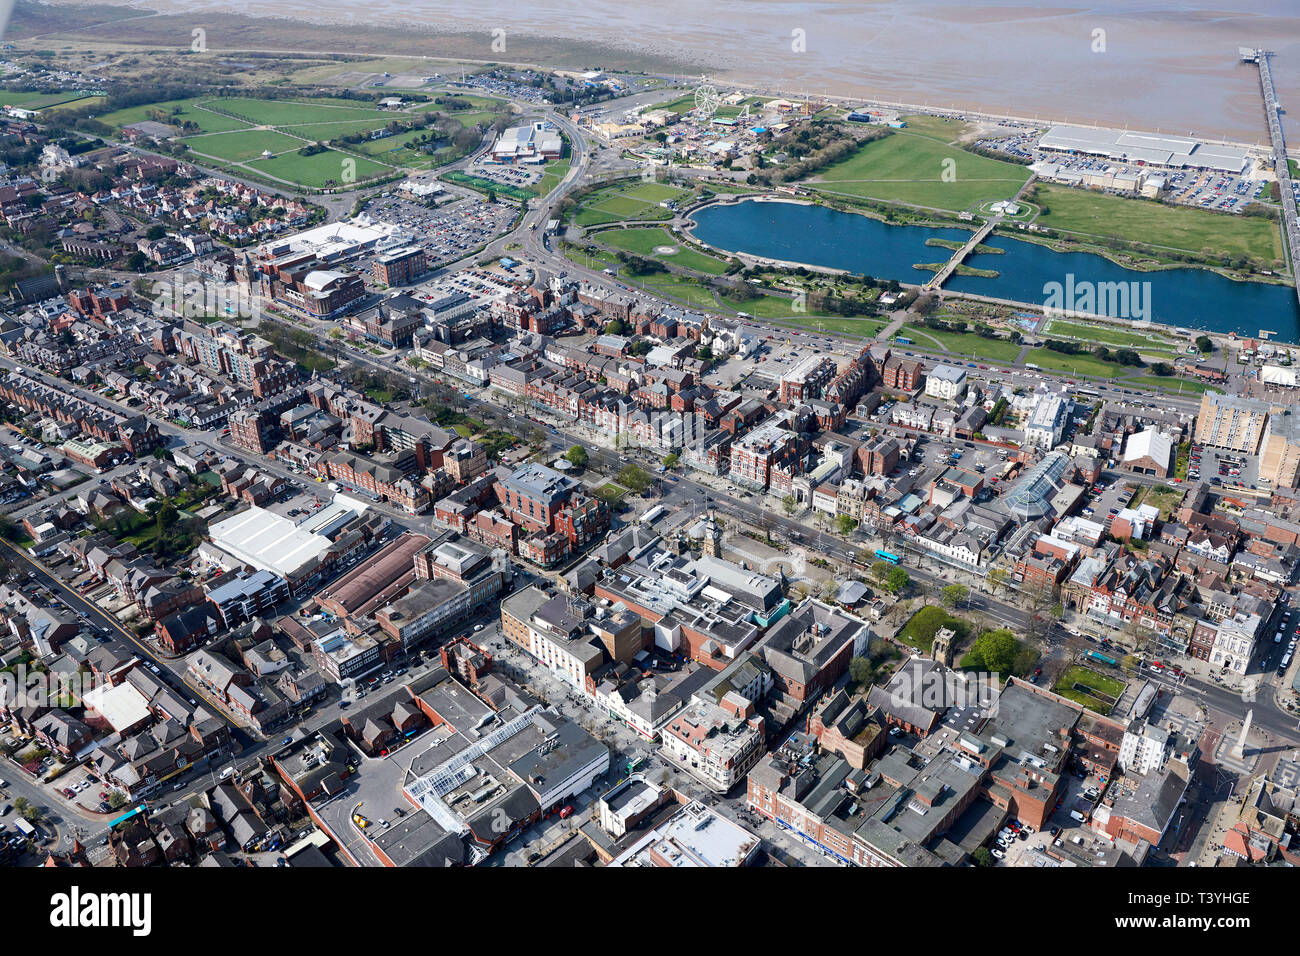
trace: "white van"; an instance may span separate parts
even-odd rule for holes
[[[1086,822],[1086,818],[1084,814],[1077,810],[1070,810],[1070,817],[1079,822]]]
[[[235,768],[232,766],[228,766],[222,771],[220,775],[220,779],[226,779],[230,777],[235,772]]]

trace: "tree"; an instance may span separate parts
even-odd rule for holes
[[[119,809],[126,804],[126,797],[119,791],[115,790],[110,792],[108,802],[111,808],[115,810]]]
[[[941,599],[944,605],[950,609],[954,609],[960,606],[968,600],[970,593],[969,588],[959,583],[954,583],[941,588]]]
[[[1208,335],[1201,334],[1195,340],[1195,344],[1198,350],[1204,354],[1209,354],[1213,352],[1214,348],[1213,342]]]
[[[1011,674],[1021,645],[1012,632],[1007,627],[995,630],[987,631],[976,638],[967,659],[968,663],[978,669],[1001,674]]]
[[[972,854],[972,859],[977,867],[988,867],[994,865],[994,859],[987,847],[978,847]]]
[[[849,667],[849,674],[851,681],[859,685],[864,685],[870,681],[874,672],[874,668],[872,663],[869,659],[861,657],[855,657],[850,660]]]
[[[574,466],[580,469],[586,467],[589,457],[587,450],[582,445],[574,445],[566,453],[565,458]]]
[[[797,508],[797,502],[794,496],[787,494],[782,500],[782,508],[787,516],[792,516],[795,512]]]
[[[996,594],[999,589],[1007,588],[1010,578],[1009,572],[1005,569],[996,567],[989,570],[986,580],[990,589],[991,593]]]
[[[834,602],[839,592],[839,584],[834,578],[830,578],[823,583],[820,595],[823,602],[829,604]]]
[[[858,522],[849,515],[838,515],[836,519],[837,528],[840,534],[847,537],[857,526]]]
[[[652,480],[650,475],[638,466],[630,463],[620,471],[617,476],[618,483],[639,494],[645,491],[650,485]]]
[[[675,453],[670,453],[663,458],[662,463],[665,469],[672,470],[679,464],[679,456]]]
[[[870,569],[873,577],[880,585],[884,589],[893,595],[898,594],[908,586],[910,579],[906,572],[901,568],[887,561],[875,561]]]

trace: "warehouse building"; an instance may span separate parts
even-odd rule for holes
[[[1250,155],[1242,148],[1204,142],[1190,137],[1177,137],[1122,130],[1064,125],[1057,125],[1048,130],[1039,140],[1039,148],[1048,151],[1099,156],[1119,162],[1175,168],[1202,168],[1235,175],[1244,173],[1252,163]]]

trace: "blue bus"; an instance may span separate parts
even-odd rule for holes
[[[901,558],[897,555],[891,552],[881,549],[877,549],[875,552],[875,556],[879,559],[896,565],[901,563]]]
[[[120,824],[125,822],[140,814],[146,810],[146,803],[142,803],[130,810],[124,813],[109,823],[109,829],[115,828]]]
[[[1085,656],[1089,658],[1113,667],[1118,665],[1117,660],[1111,657],[1099,653],[1095,651],[1089,650]]]
[[[900,336],[896,336],[895,340],[897,344],[904,345],[909,345],[913,344],[911,339],[906,337]]]

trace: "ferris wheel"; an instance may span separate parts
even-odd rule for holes
[[[716,111],[720,104],[720,95],[717,89],[709,82],[707,77],[702,77],[700,85],[694,91],[695,112],[706,118],[711,117]]]

